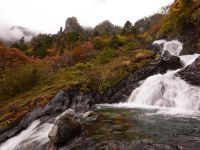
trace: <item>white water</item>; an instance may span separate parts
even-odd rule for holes
[[[37,143],[34,149],[36,149],[42,145],[43,145],[49,142],[48,134],[50,131],[53,125],[48,123],[47,123],[40,125],[39,126],[40,122],[41,121],[37,120],[33,122],[27,129],[23,131],[18,135],[8,140],[0,146],[0,150],[10,150],[27,149],[24,147],[28,147],[28,145],[34,143],[34,142]]]
[[[132,104],[146,106],[157,106],[167,108],[175,108],[178,110],[195,111],[199,111],[200,109],[200,88],[195,86],[190,85],[180,78],[174,75],[179,70],[171,71],[169,70],[166,74],[162,75],[160,74],[151,76],[145,80],[144,81],[141,85],[141,86],[134,90],[131,95],[127,102],[128,104]],[[195,61],[195,59],[199,56],[198,54],[181,56],[180,57],[179,54],[182,49],[182,45],[183,44],[178,41],[173,40],[175,41],[166,42],[165,40],[160,40],[162,41],[157,41],[153,43],[160,44],[164,44],[162,53],[167,50],[173,55],[179,56],[180,58],[184,65],[184,67],[190,64]]]
[[[168,114],[170,113],[174,115],[181,112],[184,115],[188,115],[193,117],[195,111],[195,115],[199,115],[200,105],[200,88],[195,86],[190,85],[180,78],[175,76],[175,73],[179,70],[171,71],[169,70],[166,74],[162,75],[160,74],[152,76],[143,81],[143,83],[136,89],[132,93],[130,97],[127,102],[127,103],[111,105],[114,107],[140,107],[150,109],[148,108],[156,109],[160,109],[161,111],[157,113]],[[40,125],[40,121],[36,120],[25,130],[18,135],[8,140],[0,146],[0,150],[14,150],[25,149],[28,145],[33,143],[37,143],[35,149],[37,149],[41,146],[49,142],[48,135],[53,125],[48,123]],[[174,41],[168,42],[163,40],[161,41],[157,41],[154,43],[160,44],[164,44],[163,53],[167,50],[172,54],[179,56],[180,52],[182,48],[182,44],[178,41]],[[192,63],[200,55],[194,54],[196,55],[190,55],[180,56],[180,58],[184,65],[184,67]]]
[[[126,103],[112,104],[108,104],[98,105],[99,107],[103,106],[114,107],[137,108],[150,109],[157,109],[156,114],[163,114],[183,117],[189,117],[200,119],[200,87],[190,85],[180,78],[174,75],[181,69],[173,70],[169,70],[164,74],[159,74],[148,77],[146,80],[142,81],[141,85],[133,91]],[[154,44],[158,44],[163,45],[162,55],[166,50],[172,54],[180,57],[181,60],[184,66],[185,67],[189,65],[195,61],[200,55],[199,54],[179,56],[180,51],[181,52],[183,45],[179,41],[175,40],[168,42],[165,40],[154,41],[153,45]]]

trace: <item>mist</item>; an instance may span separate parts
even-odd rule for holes
[[[37,35],[37,32],[31,30],[25,27],[17,26],[11,26],[13,27],[5,26],[1,26],[0,31],[0,40],[1,40],[7,43],[13,43],[17,42],[24,37],[25,42],[29,42],[33,37]]]

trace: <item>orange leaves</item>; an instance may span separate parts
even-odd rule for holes
[[[47,49],[48,55],[50,56],[54,56],[59,55],[59,50],[52,48],[51,49]]]
[[[95,52],[93,48],[93,44],[89,41],[87,42],[86,42],[82,45],[78,47],[77,47],[72,51],[71,55],[77,63],[77,61],[81,61],[81,60],[89,58],[93,56]]]
[[[6,70],[7,68],[16,69],[14,68],[18,67],[23,64],[29,63],[31,62],[29,57],[24,54],[23,52],[17,49],[13,48],[8,48],[4,47],[1,43],[0,45],[0,70]]]

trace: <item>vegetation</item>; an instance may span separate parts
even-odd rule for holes
[[[80,26],[76,18],[72,17],[67,20],[65,29],[60,28],[58,34],[51,35],[45,34],[40,34],[35,37],[29,42],[25,43],[23,38],[17,43],[13,43],[12,48],[8,48],[0,41],[0,102],[0,128],[6,127],[6,126],[15,121],[29,111],[37,106],[44,106],[60,90],[78,86],[82,92],[92,91],[96,93],[105,92],[110,88],[118,83],[136,70],[148,64],[158,56],[151,50],[147,50],[150,46],[155,37],[161,26],[158,22],[163,21],[164,14],[157,14],[149,17],[151,21],[147,18],[141,20],[134,25],[129,21],[126,22],[123,28],[114,25],[108,21],[105,21],[98,25],[93,29],[85,29]]]
[[[198,34],[199,29],[200,22],[199,22],[200,8],[200,4],[198,0],[194,1],[195,0],[176,0],[170,8],[168,14],[164,18],[161,23],[162,23],[161,27],[157,35],[158,37],[169,36],[180,35],[185,33],[187,34],[192,28],[192,30],[196,30]]]

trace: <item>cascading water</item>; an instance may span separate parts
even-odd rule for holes
[[[23,131],[18,135],[8,140],[0,146],[0,150],[23,150],[27,149],[30,150],[41,149],[45,149],[46,145],[45,144],[49,143],[49,141],[48,134],[51,129],[53,125],[48,123],[45,123],[40,125],[40,121],[38,120],[37,120],[33,122],[27,129]]]
[[[119,107],[140,106],[144,106],[149,108],[149,106],[155,106],[160,108],[173,108],[176,110],[186,110],[188,115],[189,112],[200,111],[200,88],[195,86],[190,85],[180,78],[174,75],[179,71],[179,69],[174,71],[169,70],[165,75],[159,74],[151,76],[142,82],[140,86],[133,91],[130,97],[127,102],[122,104],[112,105],[110,106]],[[36,120],[25,130],[20,133],[14,137],[9,139],[5,142],[0,145],[0,150],[38,150],[43,150],[50,149],[50,142],[48,136],[53,124],[47,123],[42,123],[38,120]],[[191,129],[188,133],[192,133],[194,132],[193,136],[198,137],[194,131],[199,131],[199,122],[197,121],[191,124],[190,123],[191,120],[186,121],[186,127],[185,124],[185,120],[183,121],[179,119],[176,120],[177,124],[175,124],[176,127],[180,124],[181,125],[179,128],[174,128],[174,121],[173,117],[170,122],[168,116],[165,122],[167,126],[164,130],[163,127],[163,117],[159,119],[153,116],[149,118],[149,113],[145,116],[143,115],[147,113],[137,111],[138,115],[134,112],[136,122],[144,122],[144,124],[139,124],[138,128],[139,127],[144,128],[143,131],[155,135],[155,130],[159,130],[157,132],[158,135],[165,135],[164,140],[166,135],[170,136],[167,140],[172,138],[173,132],[180,134],[185,133],[186,128]],[[168,42],[165,40],[154,41],[154,44],[159,44],[163,46],[162,51],[162,55],[167,51],[173,55],[179,56],[180,58],[184,65],[184,67],[192,63],[199,56],[198,54],[181,56],[178,55],[182,49],[182,43],[176,40]],[[156,111],[152,111],[153,114],[157,113]],[[56,118],[51,118],[57,120],[60,116]],[[180,136],[180,139],[183,139],[183,136]],[[182,134],[185,136],[188,134]],[[185,144],[185,141],[181,142]],[[138,118],[143,120],[138,120]],[[189,145],[191,141],[190,138]],[[160,136],[157,138],[160,139]],[[161,109],[159,110],[165,110]],[[192,115],[193,118],[193,112]]]
[[[154,75],[146,79],[141,85],[141,86],[134,90],[131,95],[128,101],[129,104],[133,104],[147,106],[152,106],[167,107],[185,110],[198,111],[200,110],[200,88],[198,87],[192,86],[187,83],[183,80],[175,75],[175,73],[179,70],[174,70],[176,71],[169,71],[165,74],[164,75],[158,74],[159,75]],[[160,41],[155,41],[154,44],[163,44],[163,49],[162,54],[166,51],[173,55],[179,56],[185,67],[186,66],[190,64],[199,56],[198,54],[181,56],[180,57],[179,54],[182,49],[182,43],[176,40],[168,42],[164,40],[158,40]]]

